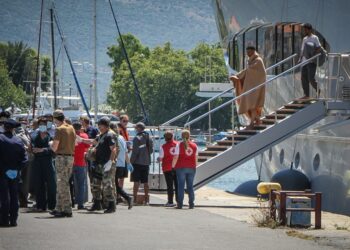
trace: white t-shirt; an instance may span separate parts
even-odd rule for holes
[[[304,55],[303,57],[305,45],[306,44],[312,47],[318,48],[322,47],[321,46],[319,39],[316,35],[312,34],[309,36],[307,36],[303,38],[301,49],[301,54],[299,55],[302,55],[302,62],[306,61],[307,60]]]
[[[116,166],[119,167],[125,167],[125,155],[127,151],[127,147],[126,143],[124,139],[120,134],[118,137],[119,154],[118,152],[118,154]]]

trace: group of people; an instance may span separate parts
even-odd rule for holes
[[[57,110],[52,114],[48,114],[32,121],[32,127],[11,118],[9,112],[1,112],[0,117],[0,226],[17,226],[19,204],[26,208],[30,202],[29,195],[35,203],[30,209],[30,212],[48,212],[56,218],[73,217],[72,208],[76,204],[78,210],[98,211],[104,209],[104,213],[115,213],[117,203],[125,201],[129,209],[138,202],[138,194],[141,183],[144,187],[143,203],[149,204],[149,192],[148,179],[153,149],[153,140],[145,130],[145,126],[141,121],[135,125],[136,134],[131,143],[127,128],[129,121],[128,115],[120,115],[120,122],[111,122],[108,117],[102,117],[97,124],[97,128],[92,126],[89,117],[80,117],[80,121],[72,123],[65,116],[62,110]],[[190,139],[190,134],[187,130],[182,132],[183,141],[179,143],[174,140],[172,132],[166,131],[164,135],[166,143],[161,147],[158,159],[162,164],[168,188],[168,201],[166,206],[175,206],[173,198],[175,193],[177,208],[182,208],[183,204],[185,181],[189,195],[189,207],[194,208],[194,199],[193,182],[197,160],[197,147]],[[124,181],[127,176],[131,172],[130,178],[133,183],[133,198],[123,189]],[[90,183],[93,204],[90,208],[86,208],[85,204],[88,200],[88,187]]]

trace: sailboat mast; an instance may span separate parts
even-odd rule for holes
[[[97,2],[98,1],[94,0],[94,75],[93,79],[94,93],[94,118],[95,122],[97,122],[98,104],[97,84],[97,24],[96,20],[97,10]]]
[[[51,7],[50,11],[51,27],[51,44],[52,49],[51,64],[51,90],[54,97],[53,102],[53,106],[55,111],[57,108],[57,99],[56,84],[55,65],[55,52],[54,33],[54,25],[53,14],[53,10]]]
[[[43,14],[44,0],[42,0],[41,3],[40,26],[39,24],[39,37],[37,55],[36,74],[34,86],[34,90],[32,108],[33,113],[32,116],[33,120],[35,117],[35,112],[37,95],[38,79],[40,79],[40,83],[39,86],[41,88],[40,84],[41,84],[41,73],[40,56],[41,40],[42,26]],[[39,74],[40,72],[40,76]]]

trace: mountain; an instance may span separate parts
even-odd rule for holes
[[[143,43],[151,48],[169,41],[173,47],[186,50],[190,50],[199,42],[215,43],[219,40],[210,0],[113,0],[112,2],[119,24],[122,33],[131,33],[137,36]],[[93,42],[93,16],[94,0],[58,0],[55,4],[61,27],[64,33],[66,43],[78,75],[79,80],[87,100],[89,93],[89,86],[92,82]],[[40,12],[40,0],[1,0],[0,17],[0,41],[23,41],[33,48],[37,49]],[[111,77],[111,70],[108,64],[110,60],[106,53],[108,47],[116,42],[117,31],[109,5],[108,0],[97,0],[97,54],[99,98],[100,103],[105,100]],[[62,60],[63,51],[61,51],[57,62],[57,70],[59,74],[59,78],[63,84],[60,89],[68,94],[71,83],[73,93],[76,93],[74,81],[65,55]],[[51,0],[44,0],[44,17],[42,45],[42,53],[50,55],[51,51],[50,38],[49,8],[51,7]],[[57,55],[60,49],[61,42],[56,29],[56,36],[55,40]]]

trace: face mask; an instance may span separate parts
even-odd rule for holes
[[[44,125],[40,125],[39,127],[39,131],[42,132],[46,132],[47,131],[47,127]]]
[[[53,123],[49,121],[48,123],[47,121],[47,129],[51,129],[53,124]]]

